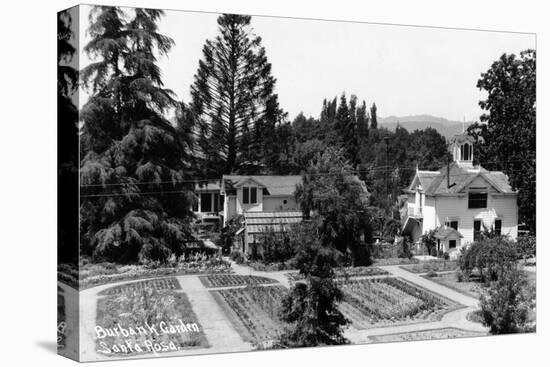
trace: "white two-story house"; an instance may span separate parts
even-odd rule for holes
[[[487,170],[480,166],[473,166],[473,138],[464,134],[453,136],[450,142],[450,148],[453,158],[453,162],[437,171],[417,171],[409,187],[403,191],[407,194],[407,210],[403,224],[402,234],[411,236],[414,242],[419,242],[420,236],[431,230],[436,230],[434,235],[438,242],[438,250],[450,252],[451,257],[456,257],[458,248],[476,240],[484,229],[491,229],[498,233],[509,236],[514,239],[517,237],[518,217],[517,194],[509,185],[507,176],[501,172]]]

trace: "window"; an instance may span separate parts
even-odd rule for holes
[[[243,204],[256,204],[257,202],[257,188],[255,187],[243,187]]]
[[[445,226],[452,228],[456,230],[458,230],[458,221],[456,220],[449,220],[445,222]]]
[[[213,196],[213,201],[214,207],[213,211],[217,213],[218,212],[219,212],[220,195],[218,193],[214,193]]]
[[[200,211],[203,212],[211,212],[212,210],[212,197],[211,193],[201,193]]]
[[[469,193],[468,200],[468,208],[471,209],[482,208],[486,208],[487,206],[487,193]]]
[[[249,204],[249,188],[247,187],[243,187],[243,203],[245,204]]]
[[[501,235],[502,229],[502,220],[500,219],[495,219],[494,226],[494,231],[496,235]]]
[[[257,188],[255,187],[251,187],[250,190],[250,203],[253,204],[257,203]]]
[[[481,233],[481,220],[474,220],[474,241],[478,241],[480,239]]]
[[[453,249],[456,248],[456,240],[449,240],[449,249]]]

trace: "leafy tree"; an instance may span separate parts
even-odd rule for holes
[[[370,217],[367,210],[368,202],[368,194],[364,185],[356,176],[352,175],[353,170],[343,156],[341,151],[329,148],[326,152],[318,155],[303,174],[303,183],[297,186],[296,198],[307,220],[312,215],[319,218],[319,236],[324,245],[333,247],[343,254],[350,252],[354,265],[370,265],[370,257],[366,245],[370,240],[372,236]]]
[[[487,292],[482,294],[480,302],[482,316],[484,325],[490,328],[491,334],[497,334],[520,333],[534,331],[534,326],[530,318],[530,313],[534,312],[535,304],[535,290],[528,282],[522,272],[513,267],[504,267],[500,269],[498,280],[491,284]]]
[[[203,163],[205,177],[217,177],[223,173],[238,172],[255,173],[265,165],[265,158],[277,143],[273,134],[276,125],[283,119],[284,115],[279,107],[277,95],[274,93],[275,79],[271,74],[271,65],[268,61],[265,50],[261,45],[261,38],[254,35],[250,25],[252,17],[243,15],[224,14],[217,19],[219,34],[214,40],[207,40],[203,49],[203,56],[191,87],[192,108],[198,120],[200,137],[198,141],[198,146]]]
[[[316,158],[328,149],[327,145],[323,141],[316,139],[312,139],[306,141],[302,143],[296,142],[292,156],[293,174],[299,174],[305,170],[311,162],[315,162]]]
[[[342,327],[348,323],[336,305],[344,298],[334,279],[334,267],[338,265],[340,253],[328,244],[324,244],[318,234],[319,222],[320,218],[317,217],[300,223],[291,233],[291,245],[298,250],[294,260],[300,272],[305,277],[305,281],[295,283],[290,292],[282,301],[280,316],[283,321],[291,324],[282,335],[280,342],[283,346],[294,347],[300,347],[344,344],[348,341],[344,338]]]
[[[58,13],[57,32],[58,41],[57,68],[58,150],[58,218],[59,222],[58,247],[58,262],[70,262],[76,264],[78,260],[78,219],[74,212],[78,206],[78,188],[76,183],[78,179],[78,111],[73,99],[77,90],[78,72],[73,65],[75,51],[73,26],[71,13],[67,10]]]
[[[271,228],[269,228],[262,233],[258,240],[258,244],[261,249],[261,259],[266,263],[283,263],[291,259],[295,254],[295,248],[291,243],[289,233],[284,231],[282,232],[276,232]]]
[[[177,107],[171,91],[164,88],[156,57],[167,53],[174,43],[171,39],[158,33],[157,24],[164,12],[157,10],[139,8],[125,14],[120,8],[96,6],[91,10],[89,32],[91,39],[84,49],[95,61],[82,70],[83,84],[93,92],[80,114],[84,123],[81,139],[80,181],[83,186],[81,206],[81,251],[93,255],[95,259],[106,259],[119,262],[134,262],[165,261],[173,254],[178,256],[183,253],[184,243],[189,240],[192,200],[191,187],[186,182],[189,178],[186,170],[184,146],[174,126],[163,117],[167,109]]]
[[[536,51],[528,50],[520,53],[519,57],[513,54],[504,54],[492,64],[490,69],[481,75],[476,87],[487,92],[487,98],[479,102],[480,107],[486,112],[479,118],[485,127],[474,126],[477,136],[482,138],[476,145],[476,154],[479,160],[486,163],[489,169],[496,170],[501,170],[508,175],[512,187],[518,190],[518,203],[520,220],[525,222],[534,234],[536,229],[536,167],[535,163],[536,153]]]

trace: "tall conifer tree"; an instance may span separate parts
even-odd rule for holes
[[[218,176],[223,173],[238,172],[252,173],[261,169],[266,165],[265,158],[270,155],[269,151],[275,143],[272,139],[275,126],[279,123],[283,115],[278,103],[277,95],[274,93],[275,79],[271,74],[271,65],[268,61],[265,50],[261,44],[261,38],[255,35],[251,27],[251,16],[224,14],[217,19],[219,34],[214,40],[207,40],[203,49],[203,58],[200,62],[191,90],[193,111],[198,118],[199,126],[198,131],[200,136],[198,144],[205,169],[204,174],[208,176]]]
[[[82,70],[83,81],[92,93],[81,114],[84,123],[81,140],[81,234],[82,252],[91,254],[97,260],[105,259],[120,262],[147,262],[153,260],[165,261],[171,254],[180,255],[190,235],[189,222],[192,217],[191,207],[192,197],[186,171],[184,147],[174,126],[163,117],[167,109],[177,107],[171,91],[163,87],[156,55],[165,55],[174,44],[171,39],[158,33],[157,24],[163,14],[161,10],[139,9],[126,13],[119,8],[95,6],[90,14],[90,41],[84,49],[95,61]]]

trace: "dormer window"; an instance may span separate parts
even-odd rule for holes
[[[256,204],[257,202],[257,188],[255,187],[243,187],[243,203],[246,204]]]

